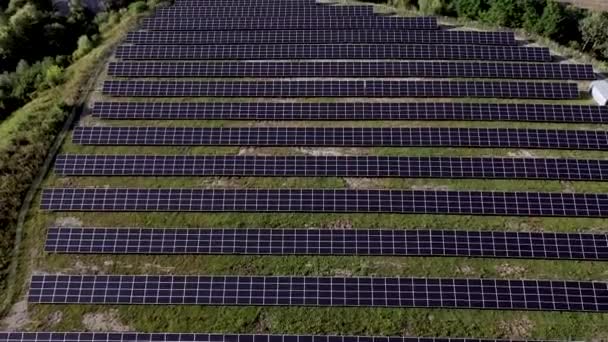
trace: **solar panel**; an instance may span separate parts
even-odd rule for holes
[[[321,189],[200,189],[170,188],[160,189],[128,188],[53,188],[42,190],[41,209],[53,211],[158,212],[300,212],[323,213],[383,213],[473,215],[583,217],[608,217],[608,194],[468,191],[417,191],[383,190]]]
[[[604,312],[608,311],[608,289],[606,282],[553,281],[545,280],[446,279],[424,278],[389,278],[295,277],[204,276],[142,275],[47,275],[32,275],[28,299],[29,303],[124,304],[167,304],[261,306],[326,306],[450,308]]]
[[[522,340],[501,340],[468,338],[464,339],[452,338],[387,337],[361,336],[280,335],[247,335],[231,334],[227,335],[198,333],[150,333],[128,332],[6,332],[0,332],[0,340],[8,342],[129,342],[137,341],[142,342],[156,342],[160,341],[181,342],[304,342],[527,342]]]
[[[116,145],[197,146],[342,146],[429,147],[468,147],[491,148],[529,148],[603,150],[608,148],[608,131],[499,128],[465,128],[421,127],[399,128],[359,128],[343,127],[339,128],[305,127],[233,127],[227,128],[173,127],[104,127],[100,126],[90,127],[80,126],[73,131],[73,142],[77,144],[90,145]]]
[[[249,103],[202,103],[192,102],[180,103],[158,102],[96,102],[92,109],[93,116],[104,119],[130,120],[135,119],[160,120],[166,119],[173,120],[328,120],[336,121],[341,120],[444,120],[501,121],[561,122],[608,123],[608,108],[594,105],[505,104],[436,102],[432,103],[265,103],[261,102]]]
[[[213,7],[253,7],[251,8],[260,7],[274,7],[278,6],[285,7],[302,7],[306,6],[317,7],[322,5],[314,1],[283,1],[269,0],[243,1],[227,1],[221,0],[203,3],[203,2],[196,0],[191,0],[189,1],[177,1],[173,4],[174,8],[181,7],[199,8],[208,6]]]
[[[295,17],[233,17],[191,18],[163,18],[159,17],[144,19],[141,25],[142,29],[154,31],[177,31],[240,30],[277,30],[326,29],[330,30],[347,29],[403,30],[407,29],[428,30],[438,28],[436,18],[432,17],[411,17],[407,18],[395,17],[343,17],[339,16],[331,17],[312,17],[299,16]]]
[[[592,65],[568,64],[472,62],[428,62],[416,61],[414,62],[115,62],[109,63],[108,75],[119,77],[254,77],[258,78],[275,77],[379,77],[383,78],[398,77],[478,78],[538,79],[573,80],[591,80],[596,79]]]
[[[274,81],[145,81],[115,80],[104,82],[102,94],[119,97],[313,97],[468,97],[548,99],[575,99],[579,97],[577,83],[549,83],[490,81],[397,81],[373,80],[317,80],[295,81],[286,80]]]
[[[246,156],[236,155],[214,156],[148,155],[58,155],[55,164],[55,173],[64,176],[256,176],[293,177],[379,177],[504,179],[543,179],[599,181],[608,181],[608,160],[547,159],[537,158],[472,158],[450,157],[390,157],[368,156],[345,157],[327,156]]]
[[[301,229],[193,229],[171,228],[110,228],[90,227],[86,228],[50,227],[44,250],[49,253],[109,254],[226,254],[271,255],[367,255],[390,256],[430,256],[553,259],[608,260],[608,234],[484,231],[355,229],[351,230]]]
[[[275,59],[408,59],[431,60],[487,60],[545,62],[550,61],[551,57],[548,49],[544,48],[502,46],[441,45],[391,45],[369,44],[364,45],[344,44],[321,45],[307,44],[302,45],[286,44],[277,45],[193,45],[177,46],[173,45],[161,46],[154,45],[132,46],[120,45],[115,52],[116,58],[130,60],[185,60],[230,59],[264,60]]]
[[[126,43],[148,45],[185,45],[208,44],[309,44],[330,43],[337,44],[360,43],[437,44],[464,44],[497,45],[503,46],[516,44],[513,32],[493,32],[424,30],[406,31],[381,31],[347,30],[332,31],[322,30],[267,30],[265,31],[187,31],[182,32],[164,31],[136,31],[127,33]]]
[[[305,6],[294,7],[248,7],[244,6],[220,7],[198,7],[194,8],[184,7],[173,7],[156,9],[155,18],[167,18],[171,17],[180,18],[195,18],[208,16],[213,17],[235,16],[242,17],[289,17],[298,16],[302,17],[307,16],[315,17],[324,16],[369,16],[374,15],[373,6]]]

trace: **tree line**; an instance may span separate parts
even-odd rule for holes
[[[387,2],[394,5],[409,7],[415,7],[423,13],[431,15],[435,14],[476,20],[494,26],[523,29],[527,32],[536,34],[550,39],[560,44],[591,55],[595,58],[602,61],[608,61],[608,12],[595,12],[568,5],[552,0],[377,0],[373,2]]]

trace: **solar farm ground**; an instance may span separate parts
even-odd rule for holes
[[[45,273],[78,274],[264,275],[482,278],[608,281],[608,263],[597,261],[538,260],[446,257],[173,255],[66,255],[45,253],[44,248],[48,226],[141,227],[294,228],[352,229],[363,228],[488,230],[568,232],[607,232],[608,220],[601,218],[568,217],[564,218],[530,217],[375,214],[288,213],[80,212],[48,212],[33,207],[27,222],[23,244],[25,270],[19,278],[21,294],[27,295],[29,275]],[[451,309],[300,307],[251,307],[158,305],[154,306],[29,304],[27,309],[30,323],[24,328],[31,330],[65,331],[126,329],[147,332],[287,333],[316,334],[444,336],[465,337],[608,340],[608,314],[599,313]],[[543,192],[608,193],[608,183],[549,180],[433,179],[309,177],[61,177],[51,171],[43,187],[220,188],[284,188],[535,191]],[[61,153],[80,154],[245,155],[365,156],[528,157],[606,159],[605,151],[529,149],[429,148],[278,147],[158,146],[87,146],[75,144],[70,137],[64,144]],[[608,126],[599,124],[486,121],[265,121],[179,120],[100,120],[85,113],[78,124],[89,126],[236,127],[417,127],[522,128],[590,130],[606,130]],[[431,102],[444,102],[593,104],[588,95],[582,94],[580,99],[552,101],[542,100],[453,99],[437,98]],[[227,99],[198,97],[169,99],[129,98],[120,100],[154,102],[219,102]],[[353,99],[347,101],[394,102],[428,102],[430,99],[398,98]],[[305,98],[305,102],[339,102],[338,98]],[[117,101],[97,91],[93,101]],[[266,101],[258,98],[230,98],[237,102]],[[99,82],[99,91],[103,81],[113,78],[106,74]],[[579,82],[579,89],[586,89],[587,82]]]

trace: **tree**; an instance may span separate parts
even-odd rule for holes
[[[521,27],[524,10],[522,7],[521,1],[517,0],[492,0],[490,3],[490,8],[482,17],[483,21],[493,25],[508,27]]]
[[[464,17],[470,19],[475,19],[479,18],[482,12],[485,11],[486,4],[484,0],[455,0],[455,8],[457,13],[459,17]]]
[[[581,21],[580,28],[583,40],[583,46],[582,48],[585,52],[590,50],[602,58],[608,59],[608,13],[604,13],[594,12]]]
[[[553,39],[557,39],[560,32],[560,27],[562,22],[565,18],[565,13],[562,6],[553,0],[549,0],[546,5],[540,18],[539,22],[538,33],[544,36]]]

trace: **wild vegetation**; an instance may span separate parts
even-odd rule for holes
[[[65,16],[53,10],[50,0],[13,0],[0,10],[0,73],[0,131],[0,293],[3,288],[11,257],[15,225],[23,199],[30,185],[38,173],[55,138],[66,118],[76,104],[83,85],[99,63],[96,59],[109,52],[108,44],[118,39],[127,30],[124,26],[121,32],[116,32],[115,28],[134,23],[138,14],[148,8],[148,4],[141,1],[130,4],[129,9],[119,7],[128,5],[129,1],[111,1],[106,4],[107,11],[94,15],[83,8],[78,0],[70,0],[70,13]]]

